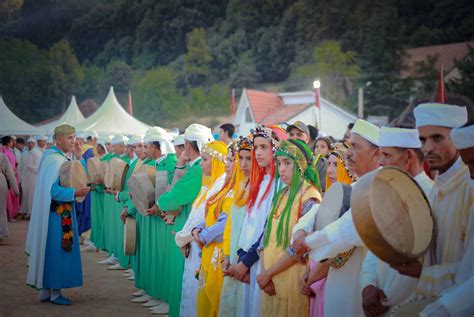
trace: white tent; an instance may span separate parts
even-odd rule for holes
[[[108,134],[121,133],[128,134],[145,133],[149,126],[146,124],[138,120],[126,112],[116,99],[113,87],[111,87],[108,95],[103,103],[98,110],[95,111],[92,115],[76,126],[76,131],[94,131],[100,134]]]
[[[71,101],[66,111],[60,118],[44,125],[40,126],[40,128],[49,132],[53,132],[56,127],[62,124],[68,124],[75,127],[85,120],[85,119],[78,107],[75,96],[72,97]]]
[[[34,126],[24,121],[15,115],[7,106],[4,101],[2,96],[0,96],[0,135],[30,135],[44,133],[43,129]]]

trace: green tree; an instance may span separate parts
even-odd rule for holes
[[[107,86],[114,86],[115,91],[121,94],[127,94],[131,87],[133,74],[132,73],[132,68],[128,64],[123,61],[119,60],[113,60],[107,65],[106,72],[106,82]]]
[[[257,71],[255,63],[251,56],[251,52],[249,51],[241,54],[237,63],[231,66],[229,80],[231,87],[238,88],[242,88],[251,87],[258,83],[261,78],[261,74]]]
[[[352,81],[360,75],[360,69],[356,62],[356,53],[352,51],[343,51],[339,42],[335,41],[327,41],[314,48],[313,53],[313,63],[302,65],[296,69],[296,74],[307,80],[307,82],[311,82],[318,77],[323,84],[321,88],[322,94],[339,103],[345,103],[351,92],[350,88]]]
[[[212,57],[210,53],[209,48],[206,41],[205,35],[205,30],[202,28],[196,28],[188,35],[187,48],[188,51],[184,57],[184,68],[188,81],[191,85],[195,85],[204,81],[208,78],[209,74],[209,66],[212,61]]]
[[[63,40],[53,45],[49,51],[50,66],[50,70],[52,82],[49,88],[52,94],[60,105],[65,110],[72,95],[79,92],[81,82],[84,78],[84,73],[68,42]]]

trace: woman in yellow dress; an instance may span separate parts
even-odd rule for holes
[[[311,209],[313,205],[321,201],[321,196],[315,185],[315,175],[307,165],[311,157],[311,153],[307,145],[299,140],[288,140],[279,142],[275,155],[280,181],[286,186],[275,195],[271,212],[268,218],[265,232],[263,254],[259,255],[262,261],[262,271],[257,277],[257,282],[264,293],[262,297],[262,316],[308,316],[310,307],[309,298],[300,293],[300,278],[306,272],[307,264],[299,262],[289,244],[293,227],[303,215]]]

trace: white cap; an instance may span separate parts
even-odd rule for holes
[[[417,129],[405,129],[401,128],[381,127],[379,135],[379,147],[387,147],[410,148],[421,148],[421,143],[419,139],[419,134]]]
[[[145,142],[144,141],[144,134],[135,134],[128,140],[127,145],[133,145],[137,144]]]
[[[416,122],[416,127],[429,126],[439,126],[451,128],[454,128],[462,126],[466,124],[468,116],[466,107],[462,107],[454,105],[450,105],[437,103],[425,103],[417,106],[414,110],[414,114]]]
[[[453,143],[458,150],[462,150],[474,147],[474,125],[469,125],[469,126],[452,129],[450,135],[451,133],[451,138]]]
[[[181,134],[179,135],[174,139],[173,143],[175,146],[180,145],[184,145],[185,142],[184,135],[185,134]]]
[[[36,137],[36,141],[48,141],[48,137],[45,135],[37,135]]]
[[[358,119],[354,124],[354,125],[351,131],[352,134],[357,134],[369,142],[377,146],[378,146],[379,138],[380,128],[369,122],[361,119]]]
[[[202,125],[198,124],[191,124],[185,131],[184,136],[185,140],[192,141],[196,141],[198,147],[200,151],[202,147],[202,146],[214,140],[211,129]]]
[[[129,139],[124,135],[119,134],[112,139],[111,143],[112,145],[116,145],[122,143],[126,144],[127,143]]]
[[[54,140],[52,136],[51,136],[47,138],[46,142],[49,144],[54,144]]]
[[[86,139],[86,133],[84,132],[76,132],[76,138],[85,139]]]
[[[31,142],[36,143],[36,141],[31,135],[27,140],[26,142],[29,143]]]

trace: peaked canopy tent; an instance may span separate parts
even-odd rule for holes
[[[71,125],[75,127],[85,120],[85,119],[78,106],[76,100],[75,96],[72,96],[71,101],[66,111],[60,118],[54,121],[45,124],[39,127],[48,132],[52,133],[56,127],[62,124],[67,124]]]
[[[107,96],[100,108],[81,123],[75,126],[77,131],[94,131],[100,134],[112,134],[121,133],[128,134],[145,133],[150,126],[140,121],[129,114],[125,110],[119,103],[116,98],[113,87],[111,87]]]
[[[38,128],[24,121],[14,114],[7,106],[4,101],[2,96],[0,96],[0,135],[31,135],[43,133],[45,132],[42,128]]]

